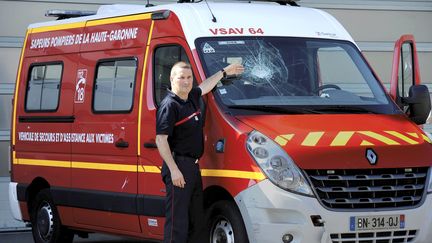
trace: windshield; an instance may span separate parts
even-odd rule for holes
[[[355,111],[378,113],[393,113],[395,109],[394,105],[389,100],[383,89],[356,48],[352,43],[344,41],[301,38],[277,37],[243,38],[202,38],[197,40],[197,46],[207,77],[231,63],[240,63],[245,67],[245,71],[241,76],[223,80],[215,89],[215,93],[219,100],[227,107],[237,109],[245,108],[254,109],[258,107],[291,107],[300,107],[328,112],[336,109],[344,113]]]

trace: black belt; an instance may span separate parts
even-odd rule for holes
[[[193,161],[194,163],[198,163],[198,161],[199,159],[195,157],[186,155],[181,155],[177,153],[173,152],[173,154],[172,152],[173,158],[177,158],[179,159]]]

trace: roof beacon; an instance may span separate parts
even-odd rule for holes
[[[46,17],[57,17],[57,20],[80,17],[84,16],[95,15],[96,13],[96,11],[91,11],[73,10],[47,10],[47,12],[45,14]]]

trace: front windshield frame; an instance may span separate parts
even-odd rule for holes
[[[219,106],[224,110],[236,114],[280,113],[284,108],[287,108],[288,113],[299,114],[309,114],[313,111],[318,111],[313,113],[363,113],[386,114],[400,114],[400,110],[395,105],[386,92],[382,84],[372,70],[369,64],[359,50],[352,42],[341,40],[314,38],[290,37],[275,37],[271,36],[251,37],[208,37],[198,38],[195,42],[197,48],[197,52],[205,73],[207,77],[220,70],[231,62],[227,62],[221,65],[216,69],[210,70],[205,57],[205,48],[201,48],[207,43],[230,43],[252,41],[289,41],[298,41],[332,46],[343,46],[349,50],[349,57],[353,58],[354,63],[365,80],[365,84],[374,86],[370,89],[371,95],[379,94],[380,103],[344,104],[327,104],[320,101],[315,104],[311,103],[301,104],[302,96],[291,96],[289,102],[292,104],[278,103],[272,100],[273,103],[269,104],[263,103],[263,107],[275,108],[268,111],[261,109],[254,109],[256,106],[261,104],[262,99],[246,99],[237,101],[236,104],[230,104],[223,99],[220,92],[217,92],[218,88],[213,89],[213,93]],[[310,82],[322,82],[317,72],[316,80]],[[245,67],[247,72],[247,66],[242,59],[242,63]],[[312,57],[317,60],[317,55]],[[246,108],[242,110],[242,105]],[[300,111],[305,109],[304,113]],[[267,96],[267,100],[271,100]]]

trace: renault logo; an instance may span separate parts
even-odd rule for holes
[[[378,160],[378,156],[374,151],[374,150],[369,148],[369,149],[366,150],[366,157],[367,159],[371,165],[375,165],[376,164]]]

